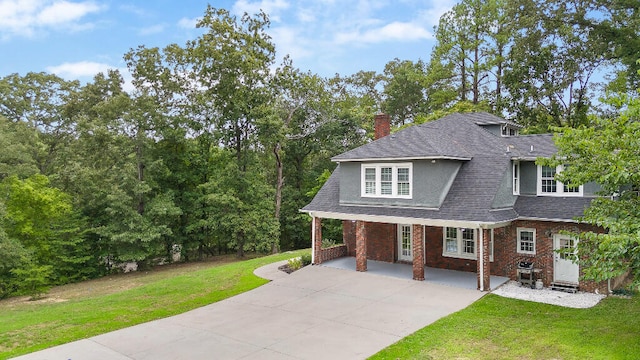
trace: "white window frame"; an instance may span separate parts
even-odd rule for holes
[[[412,199],[413,179],[412,163],[368,163],[361,165],[361,196],[371,198],[389,198]],[[408,194],[402,195],[398,195],[399,188],[398,173],[398,169],[402,169],[407,167],[408,171]],[[391,189],[391,194],[382,194],[382,168],[392,168]],[[374,193],[367,193],[366,183],[367,183],[365,174],[366,174],[367,169],[375,169],[375,178]]]
[[[506,124],[505,124],[501,126],[501,136],[504,137],[509,137],[518,136],[518,130],[515,128]]]
[[[537,196],[550,196],[573,197],[583,197],[583,185],[579,186],[577,191],[565,191],[565,185],[561,182],[555,179],[556,185],[556,192],[543,192],[542,179],[542,172],[543,166],[538,164],[537,169]],[[555,170],[555,174],[562,172],[564,166],[557,166]]]
[[[516,243],[517,249],[517,253],[521,254],[534,255],[536,254],[536,229],[532,228],[517,228],[517,239]],[[532,246],[533,250],[531,251],[526,250],[522,250],[522,239],[521,234],[525,232],[530,233],[532,233]]]
[[[462,258],[465,259],[476,260],[477,258],[476,253],[477,255],[478,238],[476,229],[464,228],[443,227],[443,256],[446,257]],[[470,253],[464,252],[464,247],[463,230],[467,231],[471,231],[473,235],[473,244],[474,252]],[[450,239],[447,235],[447,228],[452,229],[456,229],[456,250],[454,253],[453,251],[449,252],[447,250],[447,239]],[[452,240],[455,238],[451,238]]]
[[[521,171],[520,162],[516,160],[517,161],[513,161],[512,168],[512,185],[513,195],[520,195],[520,183]]]

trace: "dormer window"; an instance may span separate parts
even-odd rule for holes
[[[563,170],[563,166],[554,167],[544,166],[538,165],[537,194],[539,196],[583,196],[583,186],[571,187],[555,179],[555,175]]]
[[[511,126],[504,124],[506,125],[502,125],[501,131],[501,135],[504,137],[507,137],[518,136],[518,130],[515,128]]]
[[[410,199],[412,195],[412,163],[392,163],[390,164],[362,164],[362,172],[361,197],[377,197],[400,198]]]

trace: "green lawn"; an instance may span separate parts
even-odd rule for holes
[[[610,297],[591,309],[573,309],[506,298],[489,294],[465,309],[440,320],[399,341],[375,355],[370,359],[640,359],[640,295],[630,299]]]
[[[181,313],[208,304],[213,303],[260,286],[269,281],[253,275],[253,270],[265,264],[298,256],[309,251],[303,250],[219,265],[177,275],[173,275],[169,272],[163,276],[153,272],[143,280],[137,279],[135,283],[127,285],[128,289],[105,294],[98,291],[93,296],[90,290],[86,296],[77,296],[62,302],[0,302],[0,360],[108,332],[114,330]]]

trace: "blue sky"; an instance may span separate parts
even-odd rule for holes
[[[238,15],[245,12],[254,13],[263,8],[269,14],[272,23],[268,33],[272,36],[280,59],[288,53],[297,68],[329,77],[335,74],[349,75],[361,70],[382,71],[385,64],[395,58],[413,60],[427,60],[434,44],[433,29],[441,14],[453,7],[454,0],[361,0],[262,0],[212,1],[194,0],[0,0],[0,77],[15,73],[23,74],[43,71],[57,74],[66,79],[90,80],[95,73],[115,67],[126,74],[126,68],[122,57],[130,49],[142,45],[161,48],[172,43],[183,44],[199,35],[194,23],[204,12],[208,3],[217,8],[225,8]]]

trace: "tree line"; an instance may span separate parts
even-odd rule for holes
[[[267,33],[270,21],[265,13],[236,17],[225,10],[208,7],[198,25],[203,33],[194,40],[161,48],[139,47],[124,55],[134,90],[125,92],[122,75],[116,70],[98,74],[86,85],[45,73],[11,74],[0,79],[0,298],[22,293],[36,293],[49,286],[100,276],[129,261],[143,267],[170,260],[178,252],[186,262],[217,254],[235,253],[241,257],[245,251],[270,252],[309,247],[309,218],[297,210],[307,204],[334,167],[329,158],[371,140],[373,115],[381,111],[389,113],[396,127],[424,122],[449,112],[484,110],[521,122],[529,132],[549,131],[556,126],[580,127],[593,123],[592,115],[614,115],[610,107],[597,107],[594,75],[610,74],[611,78],[601,89],[634,95],[639,83],[634,55],[638,54],[638,7],[634,2],[593,0],[578,2],[527,0],[464,0],[444,15],[436,29],[436,44],[428,62],[396,59],[388,63],[382,73],[362,71],[352,75],[326,78],[296,68],[289,58],[276,59],[275,46]],[[341,239],[340,225],[326,222],[324,236]]]

